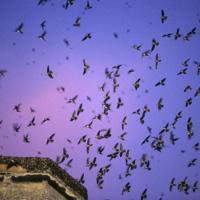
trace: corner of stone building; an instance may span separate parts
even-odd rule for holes
[[[88,200],[87,189],[76,180],[62,169],[54,162],[48,158],[30,157],[8,157],[0,156],[0,199],[3,200],[40,200]]]

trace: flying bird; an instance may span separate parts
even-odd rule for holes
[[[200,95],[200,87],[198,89],[197,87],[196,93],[195,91],[194,97],[196,97]]]
[[[121,192],[122,196],[125,192],[130,192],[131,187],[130,182],[127,182],[124,186],[122,190],[122,194]]]
[[[121,98],[119,96],[117,103],[117,109],[118,109],[122,106],[124,105]]]
[[[87,135],[84,135],[79,139],[78,144],[81,144],[83,141],[85,144]]]
[[[166,81],[166,78],[164,78],[162,79],[154,85],[157,87],[158,86],[164,86]]]
[[[35,123],[35,116],[34,116],[27,126],[28,127],[37,125]]]
[[[123,141],[126,139],[124,138],[127,134],[127,132],[124,132],[118,136],[120,140],[121,139]]]
[[[61,6],[65,9],[68,9],[68,7],[73,5],[74,1],[75,0],[66,0],[66,3]]]
[[[40,25],[43,31],[45,29],[46,25],[46,21],[45,20],[43,21],[42,22]]]
[[[43,41],[47,40],[46,39],[47,31],[44,31],[37,37]]]
[[[20,103],[16,105],[15,105],[13,109],[14,110],[17,112],[21,112],[21,108],[22,104]]]
[[[163,98],[160,98],[158,101],[157,106],[158,110],[160,110],[164,107],[163,102]]]
[[[195,166],[197,161],[196,157],[195,159],[193,159],[190,161],[189,162],[187,166],[190,167]]]
[[[185,68],[181,70],[176,74],[179,75],[186,75],[187,73],[188,68]]]
[[[0,120],[0,129],[2,124],[3,124],[3,120]]]
[[[147,188],[145,188],[145,190],[141,193],[140,198],[141,200],[145,200],[147,197]]]
[[[32,113],[36,112],[35,109],[34,110],[31,106],[30,109],[31,114]]]
[[[40,5],[44,5],[49,1],[47,0],[38,0],[38,6]]]
[[[192,89],[191,85],[187,85],[184,89],[184,92],[191,91]]]
[[[171,192],[174,186],[175,187],[176,186],[175,179],[176,178],[172,178],[171,183],[170,181],[169,191]]]
[[[170,142],[174,145],[176,144],[174,143],[178,140],[180,139],[178,138],[176,138],[174,134],[172,133],[174,132],[170,132]]]
[[[131,47],[137,50],[138,51],[140,51],[142,46],[143,45],[139,45],[135,44]]]
[[[82,39],[81,41],[84,41],[88,39],[91,39],[92,37],[91,33],[87,33]]]
[[[182,66],[187,67],[189,66],[188,63],[190,60],[190,58],[187,59],[182,62],[181,63]]]
[[[192,191],[195,192],[199,189],[197,185],[198,185],[198,181],[195,181],[192,186]]]
[[[145,57],[149,56],[151,52],[150,50],[145,50],[147,51],[142,52],[142,58]]]
[[[180,33],[180,28],[177,28],[175,35],[175,40],[176,40],[182,36]]]
[[[186,36],[185,35],[183,39],[187,41],[190,41],[191,37],[196,34],[196,27],[193,27],[195,28],[191,28],[193,29],[187,33]]]
[[[28,134],[27,134],[23,136],[23,141],[26,143],[30,143],[29,136]]]
[[[118,33],[114,32],[113,35],[115,39],[116,37],[116,39],[119,37]]]
[[[170,37],[174,34],[172,33],[165,33],[167,34],[163,34],[162,37],[172,38]]]
[[[86,10],[92,9],[92,7],[89,1],[88,0],[85,7],[85,11]]]
[[[119,86],[119,84],[117,82],[116,78],[113,78],[113,92],[116,93],[116,91]]]
[[[75,21],[73,25],[73,26],[78,27],[80,27],[80,22],[81,18],[79,16]]]
[[[141,145],[142,145],[149,142],[149,140],[151,136],[152,135],[148,135],[142,142]]]
[[[70,44],[69,41],[65,38],[64,37],[63,42],[66,44],[67,48]]]
[[[84,76],[89,69],[91,67],[87,64],[85,59],[83,59],[83,74]]]
[[[50,118],[48,117],[46,117],[42,120],[41,125],[47,122],[48,121],[50,121]]]
[[[54,139],[55,133],[52,134],[47,138],[46,145],[50,144],[48,143],[53,143],[54,141]]]
[[[81,103],[78,108],[77,112],[77,116],[84,111],[83,106],[83,104]]]
[[[15,30],[15,32],[22,34],[23,34],[23,30],[22,30],[24,26],[24,24],[22,22]]]
[[[47,67],[47,74],[49,78],[53,79],[54,77],[53,72],[54,71],[50,70],[49,64]]]
[[[21,127],[22,126],[17,123],[14,123],[13,125],[13,129],[15,132],[19,132],[19,131]]]
[[[83,173],[78,181],[80,184],[84,184],[85,183],[84,174],[85,173]]]
[[[161,13],[161,17],[160,18],[162,23],[164,23],[168,18],[165,14],[164,10],[162,8]]]
[[[74,121],[77,120],[77,116],[76,111],[73,111],[72,115],[70,119],[70,121]]]
[[[140,83],[141,79],[139,79],[141,78],[137,79],[133,85],[136,91],[140,86]]]
[[[153,38],[152,41],[151,53],[152,52],[153,52],[155,48],[159,45],[159,42],[155,40],[157,39]]]
[[[127,116],[125,116],[122,120],[121,127],[123,131],[124,129],[127,124],[126,120],[127,118]]]
[[[92,168],[97,166],[96,160],[98,159],[95,157],[91,160],[88,158],[87,159],[87,165],[89,168],[90,171]]]
[[[90,149],[93,145],[94,144],[90,143],[90,138],[88,138],[86,144],[86,151],[88,155],[90,150]]]
[[[158,53],[157,52],[155,59],[155,66],[157,70],[158,65],[162,60],[160,58]]]
[[[200,143],[198,142],[194,144],[192,148],[196,151],[199,151],[200,149]]]
[[[99,91],[100,90],[103,92],[105,92],[106,83],[105,82],[99,87]]]
[[[130,69],[128,72],[128,74],[130,74],[134,72],[135,70],[134,69]]]
[[[187,107],[191,105],[192,105],[192,101],[193,103],[192,98],[188,98],[185,102],[185,106]]]
[[[73,158],[72,158],[69,160],[68,161],[65,165],[66,167],[71,168],[72,166]]]
[[[97,154],[98,152],[101,156],[102,155],[105,148],[104,146],[99,146],[97,149]]]
[[[67,102],[67,103],[71,103],[76,104],[76,101],[78,97],[78,95],[73,96],[75,97],[70,98]]]
[[[5,75],[7,72],[8,71],[4,69],[0,69],[0,78],[5,76]]]

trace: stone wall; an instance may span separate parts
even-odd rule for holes
[[[21,183],[14,183],[11,181],[8,181],[0,183],[0,189],[1,187],[0,194],[0,199],[3,200],[28,200],[26,199],[33,200],[54,200],[56,199],[60,200],[64,200],[68,199],[64,197],[53,188],[46,182],[36,183],[27,182]]]
[[[5,157],[0,157],[0,199],[3,200],[87,200],[87,190],[68,174],[58,166],[54,162],[47,158],[27,158]]]

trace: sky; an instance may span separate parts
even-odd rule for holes
[[[141,193],[146,189],[147,199],[154,200],[158,199],[173,200],[200,200],[200,188],[192,192],[195,181],[200,181],[200,158],[199,153],[200,143],[200,123],[199,119],[200,105],[200,77],[200,2],[196,0],[170,0],[166,1],[156,0],[74,0],[72,5],[65,7],[67,0],[48,0],[44,1],[30,0],[0,0],[0,72],[4,71],[0,78],[0,155],[7,156],[32,156],[47,157],[59,163],[63,156],[63,147],[69,155],[59,166],[79,181],[83,172],[85,181],[83,185],[87,188],[89,200],[135,200],[141,198]],[[103,167],[110,164],[109,171],[99,180],[103,180],[102,189],[98,187],[96,180],[98,171]],[[126,176],[127,167],[134,159],[138,168],[129,171],[131,175]],[[103,135],[109,128],[111,132],[110,137],[98,139],[97,134],[100,129]],[[92,145],[87,154],[86,147],[86,142],[77,143],[83,135]],[[126,154],[119,155],[120,143],[125,152],[129,151],[128,163],[125,162]],[[91,170],[87,164],[87,158],[91,161],[96,157],[96,165]],[[186,176],[187,192],[181,191],[180,186]],[[147,155],[144,166],[141,166],[141,158],[143,154]],[[169,190],[170,182],[174,177],[176,186]],[[117,152],[117,157],[110,161],[108,155]],[[119,97],[123,101],[123,106],[116,108]],[[131,189],[122,193],[124,186],[129,183]],[[96,150],[101,146],[105,148],[101,156]],[[155,86],[158,82],[165,78],[165,85]],[[16,132],[12,126],[17,123],[21,128]],[[174,145],[170,139],[172,134],[177,138]],[[80,17],[80,26],[74,26],[76,19]],[[162,108],[158,109],[158,99],[162,99]],[[81,103],[84,111],[78,114],[78,108]],[[122,131],[122,122],[125,116],[126,125]],[[73,159],[71,167],[66,165],[69,159]],[[163,24],[161,18],[161,9],[165,17]],[[180,36],[175,40],[176,31],[179,30]],[[111,74],[110,79],[104,72],[108,70]],[[81,41],[89,32],[91,37]],[[105,105],[109,105],[111,109],[105,112]],[[115,93],[113,87],[114,79],[117,86]],[[76,120],[70,121],[74,111]],[[34,125],[27,126],[34,117]],[[139,79],[138,89],[133,84]],[[53,133],[52,139],[47,145],[47,140]],[[160,61],[156,67],[156,54]],[[75,103],[69,101],[77,95]],[[143,144],[144,139],[149,136],[149,140]],[[143,111],[146,105],[150,112]],[[150,162],[150,171],[145,165]],[[144,124],[140,120],[144,113]],[[192,132],[192,136],[188,137],[188,130]],[[46,32],[45,38],[38,37]],[[47,66],[53,74],[47,73]],[[101,121],[94,117],[101,115]],[[51,120],[42,123],[46,117]],[[159,132],[168,124],[164,132]],[[91,128],[85,126],[92,122]],[[14,108],[20,103],[19,110]],[[125,132],[124,138],[118,137]],[[84,61],[87,69],[84,73]],[[159,140],[163,148],[159,149]],[[89,1],[91,8],[86,8]],[[156,45],[151,45],[154,38]],[[100,89],[105,82],[105,89]],[[181,118],[176,117],[181,111]],[[46,27],[40,26],[43,21]],[[139,109],[138,115],[133,113]],[[109,99],[105,100],[106,92]],[[143,55],[148,50],[148,56]],[[186,101],[191,103],[186,107]],[[188,166],[194,158],[192,165]],[[163,36],[169,33],[169,37]],[[114,147],[118,142],[118,148]],[[24,140],[27,135],[28,141]],[[176,123],[173,128],[174,119]]]

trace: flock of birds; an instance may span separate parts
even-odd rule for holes
[[[103,189],[105,175],[111,170],[113,160],[117,158],[124,159],[126,169],[124,173],[124,178],[131,176],[134,170],[135,170],[139,167],[149,171],[152,171],[151,160],[147,153],[142,153],[140,160],[133,159],[131,156],[131,149],[126,149],[125,145],[127,133],[126,128],[128,124],[127,121],[128,116],[126,114],[121,121],[121,129],[122,133],[118,136],[119,140],[116,144],[113,145],[113,152],[106,155],[104,154],[106,146],[101,145],[96,148],[97,155],[91,159],[90,155],[90,150],[95,144],[91,142],[92,140],[88,134],[81,136],[77,142],[77,145],[85,145],[86,151],[88,156],[86,160],[86,165],[89,170],[97,167],[98,156],[106,156],[110,160],[108,164],[98,169],[96,177],[96,184],[99,189]],[[118,97],[116,106],[111,105],[112,94],[116,94],[120,86],[117,79],[122,75],[120,73],[124,66],[120,64],[109,68],[105,68],[105,77],[106,81],[99,87],[99,91],[104,94],[102,101],[102,112],[95,114],[89,122],[83,126],[87,129],[93,129],[93,124],[97,121],[101,121],[103,117],[108,116],[115,109],[119,109],[125,105],[121,97]],[[182,117],[184,110],[180,110],[176,114],[171,122],[167,122],[158,133],[157,135],[153,134],[152,127],[147,126],[148,135],[141,141],[141,145],[149,145],[149,147],[158,152],[162,152],[166,146],[166,142],[169,141],[174,146],[180,139],[175,133],[176,127]],[[173,176],[169,182],[169,192],[176,190],[188,194],[191,192],[197,192],[199,189],[198,184],[198,180],[194,180],[193,182],[189,182],[187,176],[182,180],[178,180]],[[166,33],[162,35],[162,38],[171,38],[175,40],[181,39],[185,41],[190,41],[197,34],[197,27],[193,27],[189,32],[183,34],[179,28],[174,32]],[[156,49],[160,45],[159,41],[153,38],[151,48],[142,51],[142,44],[134,44],[130,47],[141,54],[142,58],[150,56]],[[141,124],[142,125],[146,124],[146,116],[151,112],[151,108],[147,105],[146,105],[133,111],[131,114],[137,116]],[[64,146],[62,155],[57,156],[56,161],[59,165],[66,162],[65,166],[72,167],[73,160]],[[95,138],[99,141],[110,138],[112,135],[111,127],[98,130]],[[84,104],[80,103],[77,109],[72,112],[69,121],[73,122],[78,120],[81,113],[85,112]],[[192,59],[188,58],[180,63],[184,68],[177,72],[177,76],[187,75],[191,60]],[[194,137],[193,124],[193,120],[190,115],[187,120],[187,137],[190,141]],[[200,87],[197,87],[192,96],[185,100],[185,107],[188,107],[192,105],[193,101],[200,97]],[[46,21],[42,21],[41,26],[42,31],[38,38],[43,41],[47,41]],[[82,63],[83,67],[82,75],[86,77],[90,70],[90,65],[84,58]],[[30,112],[34,115],[26,126],[31,127],[36,126],[36,119],[35,110],[30,106]],[[122,186],[121,195],[125,195],[125,193],[131,192],[132,183],[128,181],[125,185]],[[159,53],[156,52],[154,62],[154,69],[158,70],[162,61]],[[65,102],[68,104],[77,105],[77,101],[79,96],[78,94],[69,98],[65,98]],[[49,65],[46,68],[46,76],[50,79],[57,79],[54,72]],[[167,83],[167,77],[163,77],[163,78],[154,83],[154,87],[164,87]],[[168,17],[164,10],[160,10],[160,23],[165,24],[168,19]],[[141,88],[142,80],[143,79],[139,78],[132,84],[132,88],[137,91]],[[56,133],[51,133],[46,139],[46,145],[51,145],[54,141],[56,137]],[[24,24],[23,22],[16,26],[14,31],[19,34],[24,34]],[[67,10],[75,4],[76,0],[66,0],[66,3],[61,6]],[[160,111],[165,107],[163,98],[160,98],[157,103],[157,110]],[[21,113],[22,108],[22,103],[17,103],[13,107],[13,112]],[[189,168],[195,166],[198,161],[198,158],[194,158],[188,161],[187,166]],[[148,195],[148,188],[145,188],[140,195],[140,199],[143,200],[147,199]],[[196,67],[196,75],[200,77],[200,62],[194,60],[193,63]],[[13,131],[19,133],[23,124],[15,123],[13,125]],[[82,37],[81,42],[92,39],[92,33],[87,33]],[[5,69],[0,69],[0,80],[2,80],[9,72]],[[73,26],[77,28],[81,26],[81,17],[77,17],[73,25]],[[191,148],[195,151],[200,151],[200,143],[196,141]],[[31,142],[29,133],[23,136],[23,140],[26,144]],[[183,92],[187,93],[194,90],[191,85],[186,85]],[[85,10],[93,9],[93,7],[90,1],[86,1]],[[81,184],[85,184],[85,175],[83,172],[81,176],[78,180]],[[50,117],[46,117],[39,123],[42,125],[51,121]],[[38,6],[44,5],[48,4],[48,0],[38,0]],[[106,87],[108,80],[112,85],[112,91],[107,91]],[[57,87],[57,91],[63,93],[65,92],[65,86],[61,86]],[[63,39],[64,43],[69,47],[69,40]],[[132,74],[136,70],[130,69],[126,74]],[[3,125],[4,120],[0,119],[0,130]],[[164,199],[164,194],[162,193],[158,200]],[[91,102],[91,97],[87,96],[87,100]],[[117,38],[118,36],[115,32],[113,37]],[[67,139],[68,143],[72,143],[71,139]],[[153,70],[152,65],[148,69]],[[123,178],[120,173],[119,179]]]

